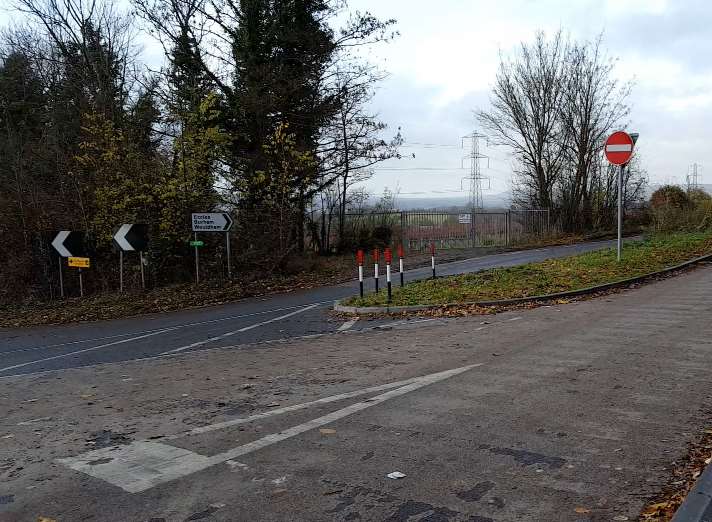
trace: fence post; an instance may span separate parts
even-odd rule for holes
[[[506,245],[510,247],[511,237],[511,215],[509,210],[507,210],[505,217],[505,227]]]

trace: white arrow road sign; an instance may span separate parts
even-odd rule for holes
[[[192,213],[192,231],[197,232],[226,232],[232,227],[233,221],[228,213]]]
[[[52,242],[52,246],[58,253],[62,257],[71,257],[72,253],[65,247],[64,242],[70,234],[70,231],[60,231]]]
[[[134,251],[133,246],[127,241],[126,237],[132,226],[132,224],[123,224],[119,229],[114,236],[114,239],[122,250],[127,251]]]

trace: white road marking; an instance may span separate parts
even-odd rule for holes
[[[164,440],[172,440],[186,436],[202,434],[213,431],[247,423],[268,417],[300,410],[315,406],[336,402],[359,396],[391,389],[396,388],[410,384],[422,378],[421,376],[409,379],[348,392],[327,397],[304,403],[273,409],[246,417],[238,418],[205,426],[195,428],[191,430],[164,438]]]
[[[257,323],[213,337],[168,351],[160,353],[159,355],[164,355],[177,353],[204,345],[216,341],[222,340],[237,334],[241,333],[275,322],[306,312],[320,305],[315,303],[281,316]]]
[[[184,324],[151,331],[148,333],[117,341],[112,342],[67,353],[26,362],[2,368],[0,368],[0,373],[6,371],[54,360],[60,359],[109,347],[127,343],[178,330],[192,325],[188,324]],[[323,304],[330,303],[329,301],[312,304],[285,315],[265,321],[251,325],[250,326],[196,343],[173,350],[159,354],[158,356],[162,356],[167,354],[176,353],[217,340],[273,322],[304,312]],[[245,315],[245,317],[259,314],[272,312],[277,310],[261,312]],[[203,323],[194,323],[197,324],[205,324]],[[292,309],[293,307],[284,309]]]
[[[348,330],[355,325],[359,319],[358,317],[353,319],[352,319],[343,323],[337,330],[338,331],[344,331]]]
[[[121,488],[130,493],[138,493],[163,483],[189,475],[215,465],[233,460],[238,457],[267,447],[380,404],[392,398],[400,396],[482,365],[480,363],[415,378],[408,384],[304,423],[209,457],[191,451],[152,441],[138,441],[128,445],[101,449],[88,452],[76,457],[58,459],[59,462],[75,470],[103,480]]]
[[[3,351],[1,355],[60,347],[119,338],[163,331],[166,327],[145,330],[92,338],[40,346],[34,346],[7,351]],[[326,304],[332,301],[325,301],[316,303],[309,303],[249,313],[189,323],[182,323],[178,325],[173,325],[172,328],[185,328],[210,324],[244,318],[296,309],[311,304]]]
[[[181,327],[177,326],[160,330],[150,333],[104,344],[67,353],[44,358],[26,362],[2,368],[0,368],[0,372],[24,367],[49,361],[68,357],[79,354],[97,350],[108,347],[127,343],[162,334],[167,332],[176,330]]]

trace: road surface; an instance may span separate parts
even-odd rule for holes
[[[635,520],[645,500],[671,478],[670,465],[685,456],[687,444],[710,426],[712,390],[712,267],[706,266],[673,278],[603,298],[482,317],[439,319],[391,329],[326,334],[317,338],[189,352],[170,358],[131,361],[0,379],[0,445],[0,520],[15,522],[47,517],[59,521],[99,520],[103,522],[244,521],[361,521],[436,522]]]
[[[356,282],[245,300],[228,305],[84,324],[23,329],[0,329],[0,377],[111,362],[136,359],[230,345],[265,341],[331,332],[344,327],[344,321],[339,322],[327,313],[335,300],[353,295],[358,291]],[[445,264],[438,267],[438,275],[448,275],[469,272],[500,266],[511,266],[556,257],[560,257],[612,246],[612,240],[504,253]],[[430,267],[407,271],[406,280],[430,277]],[[358,329],[375,327],[378,323],[371,321],[362,321],[347,327]],[[372,277],[366,282],[369,289],[374,281]]]

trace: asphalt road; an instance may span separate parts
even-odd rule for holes
[[[386,330],[338,333],[274,344],[243,345],[185,353],[176,357],[124,362],[4,378],[0,383],[0,521],[17,522],[47,517],[58,522],[88,520],[107,522],[376,521],[380,522],[611,521],[635,520],[648,497],[676,478],[669,469],[687,453],[687,444],[708,429],[712,420],[712,266],[704,266],[679,276],[602,298],[481,317],[437,319]]]
[[[345,284],[245,300],[227,305],[93,323],[23,329],[0,329],[0,377],[144,358],[229,345],[258,342],[333,332],[340,328],[361,329],[387,324],[389,320],[365,321],[345,325],[327,313],[334,301],[358,293],[357,281]],[[494,267],[512,266],[557,257],[561,257],[612,246],[612,241],[593,242],[504,253],[438,265],[437,275],[450,275],[476,271]],[[431,269],[426,267],[407,271],[406,281],[430,277]],[[372,290],[373,275],[367,271],[367,289]]]

